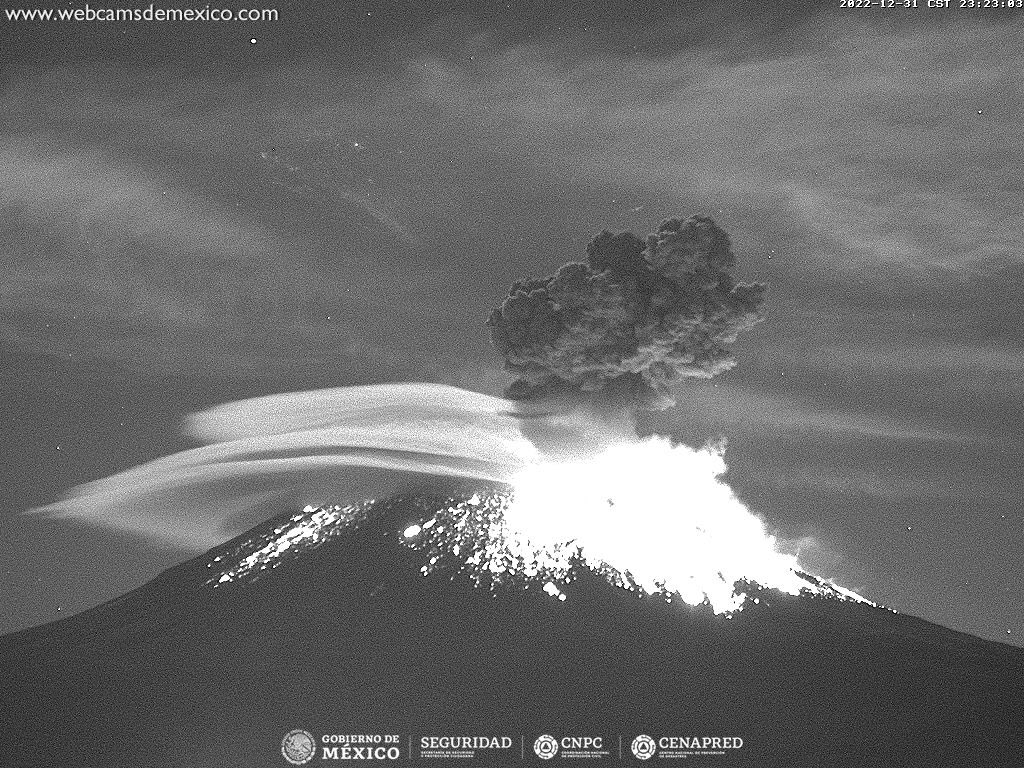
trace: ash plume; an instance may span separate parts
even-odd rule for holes
[[[760,310],[766,288],[763,284],[737,282],[731,273],[736,261],[727,235],[711,218],[696,216],[684,221],[678,218],[667,219],[644,240],[629,232],[614,234],[604,230],[588,243],[586,262],[567,262],[551,276],[514,282],[501,306],[493,310],[487,322],[493,343],[516,378],[505,393],[514,400],[529,400],[580,393],[623,398],[646,408],[664,408],[673,404],[672,385],[687,377],[710,377],[732,367],[736,361],[727,347],[743,331],[761,320]]]

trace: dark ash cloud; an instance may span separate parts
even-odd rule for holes
[[[688,220],[668,219],[644,241],[632,233],[601,232],[587,245],[587,261],[564,264],[553,276],[516,282],[500,307],[493,310],[488,322],[493,343],[504,359],[507,370],[518,376],[508,390],[509,396],[522,400],[568,391],[623,394],[646,406],[665,407],[672,404],[671,384],[688,377],[710,377],[732,367],[736,362],[726,345],[734,341],[739,332],[759,322],[765,285],[736,283],[731,273],[735,260],[727,234],[708,217],[693,217]]]

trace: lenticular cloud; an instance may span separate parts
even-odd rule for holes
[[[522,468],[550,456],[580,455],[595,447],[607,445],[629,430],[581,408],[517,403],[447,386],[430,384],[388,384],[275,395],[230,403],[192,416],[186,428],[190,436],[207,445],[163,458],[71,490],[63,499],[36,512],[137,534],[156,541],[193,550],[205,550],[285,510],[309,505],[340,504],[421,491],[436,492],[458,478],[508,484]]]

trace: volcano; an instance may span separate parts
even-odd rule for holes
[[[400,763],[476,765],[538,764],[542,734],[564,746],[553,762],[572,756],[564,737],[602,737],[599,762],[640,765],[630,745],[649,734],[661,757],[719,766],[1021,766],[1024,762],[1024,651],[986,641],[861,601],[805,573],[807,588],[795,596],[745,583],[745,606],[729,615],[630,587],[628,574],[604,574],[576,561],[555,582],[538,572],[480,567],[459,541],[428,533],[459,521],[436,516],[437,509],[485,508],[490,494],[458,497],[405,496],[338,509],[312,508],[275,518],[111,602],[68,619],[0,638],[3,695],[0,764],[14,766],[217,766],[287,766],[281,738],[299,728],[322,742],[306,764],[323,765],[366,752],[324,749],[337,734],[396,734]],[[468,758],[431,756],[423,750],[433,736],[483,739],[512,748],[479,748]],[[726,748],[684,750],[715,736]]]

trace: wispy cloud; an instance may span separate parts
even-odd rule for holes
[[[751,431],[777,436],[784,433],[825,435],[835,440],[866,438],[881,440],[961,444],[980,443],[991,440],[983,431],[955,431],[947,429],[940,423],[921,423],[890,414],[830,408],[812,401],[767,391],[763,388],[753,389],[733,384],[717,383],[713,386],[693,387],[688,389],[682,405],[666,418],[668,423],[696,422],[705,427]]]
[[[770,52],[720,37],[639,54],[608,47],[581,48],[572,33],[507,46],[471,27],[440,30],[382,52],[388,64],[356,71],[321,62],[210,76],[170,69],[131,71],[113,66],[18,71],[1,97],[1,201],[33,226],[56,228],[79,257],[125,264],[118,249],[150,250],[172,266],[214,261],[253,265],[257,277],[223,282],[261,285],[272,298],[241,301],[252,314],[313,329],[304,336],[266,340],[267,358],[306,346],[323,359],[339,341],[339,316],[349,338],[379,349],[392,332],[398,357],[434,334],[442,350],[479,323],[510,281],[581,255],[585,237],[601,226],[625,224],[644,232],[661,216],[700,210],[716,215],[736,241],[744,275],[750,261],[774,280],[769,312],[782,307],[796,323],[835,306],[828,281],[855,280],[879,293],[896,286],[926,288],[935,271],[971,278],[1006,264],[1024,264],[1024,217],[1017,203],[1016,179],[1024,168],[1015,115],[1008,101],[1024,58],[1017,44],[1022,24],[958,24],[932,29],[875,27],[823,19],[802,30],[802,39]],[[165,302],[167,320],[224,311],[220,301],[191,300],[207,291],[181,267],[183,299]],[[18,313],[52,299],[53,276],[20,265]],[[843,430],[869,433],[878,426],[790,412],[786,423],[846,425]],[[867,325],[855,317],[832,346],[857,346]],[[942,311],[946,300],[917,291],[921,315]],[[168,290],[145,279],[132,292],[157,297]],[[482,329],[469,358],[487,353]],[[310,302],[326,310],[332,297],[341,310],[310,313]],[[12,242],[27,243],[25,230],[11,231]]]
[[[818,345],[813,350],[813,356],[806,351],[783,347],[771,348],[771,356],[781,364],[805,366],[840,375],[885,375],[889,376],[926,375],[943,379],[973,377],[972,386],[985,383],[978,375],[981,371],[987,376],[999,376],[1003,385],[1020,383],[1017,377],[1024,369],[1024,353],[1021,349],[1007,345],[959,344],[912,340],[900,346],[883,342],[871,344],[865,342],[843,345]]]
[[[0,205],[17,209],[26,219],[98,247],[105,242],[109,249],[128,239],[149,247],[210,254],[220,258],[242,260],[283,250],[282,240],[254,223],[221,209],[216,202],[182,189],[174,179],[161,179],[159,174],[116,158],[99,147],[78,145],[73,147],[38,139],[7,137],[0,144]]]
[[[924,476],[899,469],[890,472],[845,466],[841,470],[824,461],[819,464],[788,468],[785,473],[763,473],[756,476],[756,482],[776,488],[804,490],[811,489],[829,496],[857,499],[864,497],[889,502],[932,501],[982,503],[1013,503],[1017,498],[1009,493],[996,489],[987,481],[966,485],[959,477],[930,475]]]
[[[896,32],[833,19],[812,30],[816,42],[762,59],[731,48],[696,47],[658,58],[591,55],[565,57],[557,47],[539,45],[494,51],[467,48],[461,57],[423,57],[409,65],[403,83],[407,101],[441,108],[445,119],[487,135],[497,125],[522,154],[584,184],[615,185],[636,195],[673,197],[682,202],[711,201],[738,214],[740,225],[756,241],[757,226],[744,227],[742,213],[770,211],[770,223],[817,248],[821,263],[807,266],[873,268],[977,270],[996,260],[1024,260],[1024,216],[1016,203],[1014,178],[1024,165],[1024,154],[1016,134],[1017,117],[1005,95],[1015,91],[1024,56],[1018,45],[1022,25],[953,25],[945,28]]]
[[[143,81],[162,79],[167,91],[110,92],[109,69],[84,70],[93,76],[51,71],[23,75],[0,99],[6,108],[0,138],[0,259],[6,279],[0,289],[1,339],[40,353],[104,358],[148,372],[256,376],[292,371],[300,366],[353,373],[353,366],[388,376],[417,361],[419,352],[388,343],[385,318],[398,329],[419,323],[420,313],[412,300],[386,306],[387,297],[401,297],[406,276],[410,285],[430,285],[415,262],[403,262],[401,250],[414,242],[402,223],[370,195],[356,193],[305,158],[306,168],[270,161],[256,132],[244,136],[244,113],[231,115],[241,134],[224,143],[206,142],[201,151],[174,108],[187,85],[168,73],[143,75]],[[191,118],[221,131],[216,115],[227,116],[224,104],[213,97],[231,91],[230,85],[207,83],[208,112]],[[317,151],[328,158],[336,140]],[[275,108],[262,111],[271,123]]]

